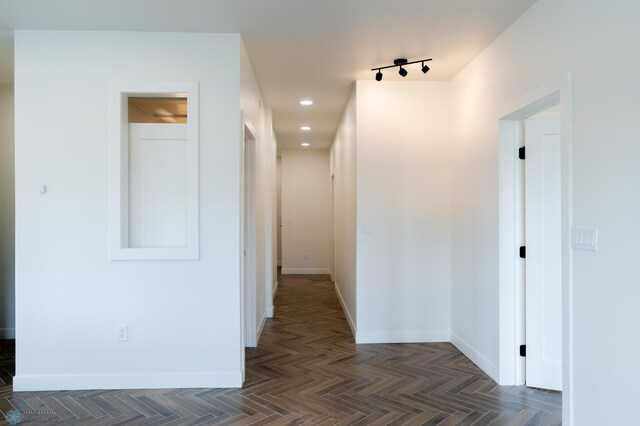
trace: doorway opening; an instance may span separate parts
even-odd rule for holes
[[[257,347],[256,300],[257,285],[256,274],[256,141],[248,123],[243,126],[243,210],[242,254],[244,321],[244,347]]]
[[[501,385],[524,385],[562,391],[564,422],[569,423],[571,402],[571,361],[572,357],[570,297],[571,293],[570,208],[571,204],[570,141],[570,76],[540,88],[524,96],[505,108],[504,113],[498,116],[499,128],[499,233],[500,252],[499,271],[499,381]]]

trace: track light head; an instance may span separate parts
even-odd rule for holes
[[[376,81],[381,81],[383,77],[383,75],[381,71],[382,70],[378,70],[378,72],[377,72],[375,77]]]
[[[399,71],[400,76],[404,77],[403,78],[407,76],[408,73],[406,69],[404,69],[401,65]]]
[[[422,67],[421,69],[424,74],[425,74],[431,69],[426,65],[424,63],[424,62],[422,62]]]

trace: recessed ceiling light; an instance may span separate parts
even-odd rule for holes
[[[304,99],[299,101],[300,105],[305,106],[309,106],[313,104],[313,101],[309,99]]]
[[[300,146],[305,147],[309,147],[310,145],[310,143],[304,142],[300,144],[302,145]]]
[[[311,129],[311,127],[309,126],[302,126],[301,125],[300,130],[305,131],[310,131]]]

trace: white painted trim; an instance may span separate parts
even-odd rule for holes
[[[282,275],[301,274],[315,274],[330,275],[331,273],[330,268],[283,268],[281,272]]]
[[[259,341],[265,325],[268,315],[266,311],[262,318],[257,331],[256,340],[256,348]]]
[[[571,229],[573,225],[573,110],[573,79],[570,71],[566,77],[564,86],[561,91],[562,153],[562,184],[563,188],[562,201],[562,258],[563,280],[563,316],[562,320],[563,332],[563,396],[562,400],[563,424],[570,426],[574,425],[574,394],[573,390],[574,382],[574,362],[573,293],[573,251],[571,247]]]
[[[0,339],[15,339],[15,328],[0,328]]]
[[[239,250],[238,254],[239,258],[239,278],[240,308],[239,312],[240,326],[240,343],[239,360],[241,367],[243,384],[246,377],[246,359],[245,355],[246,349],[245,343],[246,339],[246,323],[245,282],[245,263],[244,259],[245,241],[245,163],[244,155],[245,143],[245,137],[244,133],[245,127],[244,113],[241,109],[240,114],[240,121],[238,150],[239,164],[239,186],[238,190],[240,194],[239,200],[240,202],[239,211],[240,215],[239,220],[240,221]]]
[[[365,332],[359,331],[356,335],[356,344],[362,344],[397,343],[432,343],[449,342],[451,335],[450,330],[396,330],[392,331],[381,331]]]
[[[239,370],[227,372],[210,372],[179,374],[120,374],[86,375],[16,375],[13,380],[13,391],[47,391],[70,390],[117,389],[150,389],[173,388],[242,388],[242,372]]]
[[[199,82],[109,82],[108,125],[108,172],[109,194],[108,214],[109,258],[113,260],[199,260],[199,156],[198,151],[199,129],[199,102],[198,98]],[[187,248],[128,248],[128,148],[129,144],[128,107],[127,100],[129,96],[174,96],[178,93],[186,94],[189,117],[187,125]]]
[[[559,94],[562,125],[561,134],[562,166],[562,257],[563,317],[562,321],[563,341],[563,424],[573,425],[574,414],[573,369],[573,265],[571,245],[571,229],[573,218],[572,144],[572,76],[570,72],[524,95],[502,108],[496,120],[520,120],[543,109],[557,100]],[[510,244],[503,233],[508,232],[510,224],[502,221],[511,215],[509,208],[513,209],[513,200],[503,199],[509,192],[509,184],[504,185],[503,180],[510,179],[509,168],[510,158],[501,150],[502,139],[499,144],[500,182],[500,226],[499,315],[499,384],[504,385],[515,384],[515,364],[512,359],[518,356],[514,339],[515,334],[512,329],[515,322],[515,311],[508,307],[509,303],[513,304],[513,276],[509,269],[508,249]],[[501,126],[500,138],[508,134],[509,130]]]
[[[256,347],[258,342],[257,317],[257,301],[256,297],[258,281],[257,270],[258,263],[257,254],[257,167],[258,142],[254,126],[248,121],[244,119],[244,113],[242,113],[242,151],[241,200],[242,234],[240,259],[243,266],[242,277],[242,286],[244,290],[245,340],[245,347]],[[251,179],[253,185],[250,185],[251,191],[248,195],[246,190],[247,177]],[[247,194],[250,199],[251,204],[247,205]],[[248,219],[246,213],[250,214]]]
[[[273,302],[275,299],[279,284],[277,280],[276,279],[275,284],[275,285],[272,291],[272,295],[271,304],[267,308],[266,314],[268,318],[273,318],[274,316],[274,307]]]
[[[500,385],[521,385],[525,383],[519,372],[523,365],[519,355],[519,345],[525,343],[524,338],[520,333],[521,323],[524,316],[524,306],[520,306],[519,286],[523,285],[524,265],[518,254],[518,247],[522,245],[524,211],[522,211],[522,188],[518,187],[523,184],[522,169],[517,153],[522,141],[520,121],[501,119],[499,123],[499,225],[499,336],[500,342],[499,355]]]
[[[354,337],[355,339],[356,333],[356,326],[350,313],[347,307],[341,294],[338,286],[337,283],[334,283],[335,290],[344,313],[351,330]]]
[[[451,336],[451,343],[463,353],[468,358],[488,375],[495,381],[498,382],[498,373],[499,371],[496,365],[489,360],[476,350],[469,344],[454,333],[452,331]]]
[[[516,250],[521,245],[522,221],[524,214],[522,210],[521,189],[517,186],[522,184],[522,178],[516,175],[521,171],[518,164],[517,150],[521,142],[521,121],[561,101],[562,81],[555,81],[522,96],[501,109],[501,115],[498,119],[499,127],[498,157],[499,161],[499,361],[499,385],[523,385],[524,381],[521,372],[523,366],[518,351],[519,345],[525,343],[520,328],[516,325],[521,323],[525,306],[521,306],[519,288],[524,270]]]

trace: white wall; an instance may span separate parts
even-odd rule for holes
[[[329,186],[330,182],[329,151],[321,150],[282,150],[281,159],[283,240],[282,247],[283,253],[282,274],[330,274],[330,246],[331,242]]]
[[[15,231],[14,196],[14,90],[12,85],[0,85],[0,338],[7,339],[15,339],[15,255],[14,251]]]
[[[16,95],[16,277],[17,367],[13,390],[154,387],[215,387],[240,386],[242,378],[242,357],[240,295],[240,67],[241,41],[238,34],[18,31],[15,36]],[[107,251],[107,98],[109,81],[198,81],[200,85],[200,259],[196,261],[109,261]],[[115,330],[118,324],[129,325],[129,342],[116,342]],[[48,186],[47,194],[38,193],[40,183]]]
[[[635,121],[639,113],[640,86],[637,77],[640,73],[640,28],[637,24],[640,4],[630,0],[612,3],[601,0],[540,0],[453,80],[455,143],[453,249],[453,333],[468,344],[472,356],[480,356],[494,365],[498,364],[498,183],[497,119],[504,108],[539,87],[572,74],[573,85],[572,110],[572,143],[573,219],[574,226],[598,228],[600,241],[598,253],[574,251],[569,304],[572,308],[572,379],[562,385],[573,393],[570,408],[564,407],[565,423],[578,425],[633,424],[637,419],[635,407],[640,396],[637,385],[640,375],[640,367],[635,358],[640,349],[637,333],[637,302],[640,297],[640,289],[637,285],[637,260],[640,256],[640,248],[634,243],[639,237],[640,198],[638,194],[640,145]]]
[[[450,329],[451,251],[450,142],[450,91],[447,83],[357,81],[357,343],[448,341]],[[370,234],[364,231],[365,224],[370,226]]]
[[[264,105],[259,87],[254,75],[250,60],[243,45],[241,51],[241,78],[240,82],[241,96],[241,106],[244,121],[252,128],[256,139],[256,304],[255,327],[257,331],[256,344],[267,317],[272,315],[273,304],[272,295],[274,283],[274,251],[271,243],[275,237],[273,225],[273,219],[275,208],[275,170],[274,165],[276,153],[275,148],[275,140],[271,124],[271,110]]]
[[[334,180],[334,188],[333,237],[335,265],[334,276],[336,291],[340,300],[353,333],[355,337],[357,325],[356,258],[356,196],[357,192],[356,183],[356,140],[356,99],[357,89],[355,83],[350,97],[337,130],[335,138],[331,148],[331,174]]]

